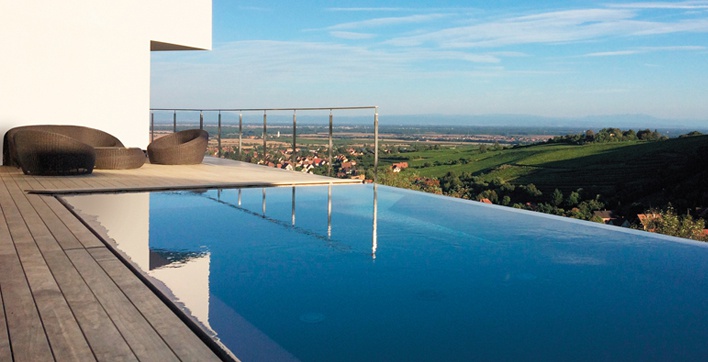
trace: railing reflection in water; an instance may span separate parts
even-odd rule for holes
[[[333,230],[332,221],[332,184],[328,184],[327,197],[327,224],[326,235],[322,235],[315,231],[296,226],[296,194],[297,186],[291,186],[291,217],[290,224],[276,218],[267,216],[267,187],[262,188],[261,208],[260,213],[249,209],[243,206],[243,189],[239,188],[237,192],[237,202],[234,204],[222,198],[223,189],[218,189],[216,198],[210,196],[206,194],[199,194],[203,197],[228,206],[255,216],[259,216],[277,225],[291,228],[297,231],[329,242],[332,241]],[[377,230],[378,208],[378,195],[377,184],[373,184],[372,237],[372,243],[371,256],[375,261],[378,245],[378,234]]]

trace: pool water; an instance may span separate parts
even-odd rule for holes
[[[346,185],[272,188],[255,188],[149,193],[149,237],[150,267],[144,272],[175,287],[174,296],[206,293],[199,306],[180,300],[190,312],[203,310],[197,318],[241,360],[364,361],[577,360],[706,360],[708,354],[708,244],[394,188],[368,185]],[[187,273],[192,277],[168,276],[203,259],[206,272]],[[79,210],[93,195],[65,197]],[[119,249],[131,250],[130,241],[115,239]],[[116,194],[102,197],[121,198],[131,194]],[[120,228],[107,226],[109,236]],[[91,216],[102,222],[100,212]]]

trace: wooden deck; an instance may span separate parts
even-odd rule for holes
[[[147,164],[140,169],[120,171],[97,170],[91,175],[71,177],[40,177],[23,175],[20,169],[0,165],[0,301],[3,307],[0,319],[0,361],[86,361],[90,360],[199,361],[230,359],[228,355],[198,335],[136,276],[88,229],[54,197],[55,193],[76,192],[150,190],[258,185],[284,185],[350,182],[236,162],[207,158],[203,164],[190,166],[164,166]]]

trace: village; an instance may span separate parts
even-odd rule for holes
[[[323,146],[312,149],[297,148],[293,151],[293,147],[281,148],[274,144],[274,148],[269,148],[265,158],[256,146],[245,147],[240,156],[237,149],[223,152],[223,157],[235,159],[280,169],[320,175],[330,175],[337,178],[359,180],[368,183],[374,182],[370,172],[368,178],[366,170],[371,170],[372,164],[359,169],[362,158],[372,157],[363,151],[368,148],[357,149],[350,147],[337,151],[344,151],[333,155],[330,163],[328,152]],[[398,173],[410,167],[407,162],[397,162],[387,167],[394,173]],[[207,152],[215,156],[219,155],[218,146],[210,145]]]

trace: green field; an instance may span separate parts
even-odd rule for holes
[[[488,180],[500,178],[507,182],[519,185],[532,183],[545,192],[557,188],[565,192],[581,188],[606,195],[619,193],[634,194],[638,197],[647,197],[655,193],[673,194],[684,189],[684,194],[706,194],[702,190],[708,187],[706,176],[708,168],[708,135],[694,137],[678,138],[657,142],[634,141],[606,143],[593,143],[584,145],[542,144],[480,153],[478,146],[465,146],[396,154],[394,159],[381,158],[385,161],[396,162],[407,160],[412,170],[422,176],[441,177],[451,171],[458,173],[468,172]],[[465,159],[468,163],[449,164],[458,159]]]

